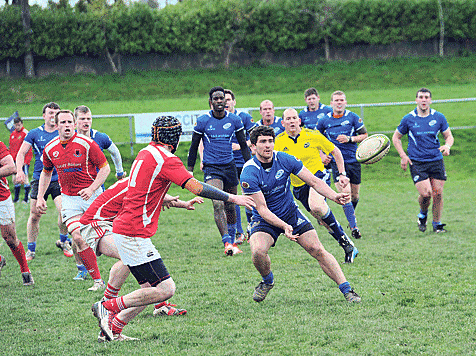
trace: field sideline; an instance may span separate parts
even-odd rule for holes
[[[93,281],[76,282],[71,279],[77,274],[74,261],[63,256],[54,244],[58,235],[54,205],[48,200],[49,212],[41,219],[36,258],[30,264],[36,286],[23,288],[18,265],[5,242],[0,240],[0,253],[8,259],[0,279],[0,337],[1,353],[8,356],[27,355],[200,355],[462,355],[475,354],[474,320],[476,316],[474,208],[474,193],[476,189],[476,165],[473,158],[476,145],[476,129],[454,131],[455,143],[450,156],[445,158],[449,179],[445,186],[443,222],[447,223],[448,234],[420,233],[416,227],[417,195],[409,174],[400,169],[398,156],[394,148],[381,162],[363,168],[361,198],[356,213],[364,238],[355,242],[360,252],[353,265],[343,265],[343,251],[323,228],[314,224],[325,247],[336,257],[349,281],[364,300],[358,305],[348,305],[335,284],[323,274],[316,262],[296,244],[281,236],[270,254],[276,285],[263,303],[255,303],[250,296],[260,278],[251,261],[249,245],[243,244],[243,254],[226,258],[214,221],[211,202],[207,201],[192,211],[173,209],[162,212],[158,233],[152,238],[177,285],[177,292],[170,301],[189,311],[185,317],[154,318],[150,306],[124,329],[124,335],[141,338],[141,342],[97,344],[98,325],[90,310],[91,304],[100,299],[101,294],[86,291]],[[126,109],[142,108],[144,112],[163,111],[167,108],[202,109],[208,99],[204,96],[187,101],[182,98],[91,102],[93,114],[124,113]],[[354,89],[348,91],[349,103],[363,102],[410,101],[414,96],[414,87]],[[369,131],[394,130],[403,115],[412,110],[412,106],[366,109],[365,123]],[[452,126],[475,125],[474,103],[437,105]],[[434,98],[442,99],[474,96],[474,82],[430,85]],[[92,126],[107,133],[117,142],[128,141],[128,121],[97,119]],[[26,247],[27,205],[16,204],[17,235]],[[301,91],[270,96],[276,105],[304,105]],[[265,94],[248,92],[238,97],[238,106],[257,106]],[[114,260],[104,256],[97,258],[102,275],[106,279]],[[129,172],[133,158],[128,145],[120,145],[125,168]],[[24,115],[38,116],[42,103],[22,104]],[[192,197],[191,193],[173,185],[169,192],[186,200]],[[120,292],[124,294],[136,289],[138,283],[130,276]],[[330,205],[342,225],[346,221],[342,209],[331,201]],[[189,144],[179,145],[177,155],[185,162]],[[0,106],[0,117],[16,108],[12,103]],[[81,103],[72,100],[61,102],[63,107],[73,107]],[[0,140],[8,142],[7,130],[0,128]],[[331,90],[323,90],[321,98],[327,104]],[[197,166],[194,175],[199,179],[204,178]],[[115,182],[111,174],[106,185]],[[135,145],[135,153],[145,145]]]

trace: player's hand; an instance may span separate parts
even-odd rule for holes
[[[337,193],[335,199],[333,199],[333,201],[341,205],[342,205],[346,204],[349,200],[350,198],[350,194],[348,193]]]
[[[84,189],[83,189],[78,192],[78,194],[83,200],[87,201],[92,196],[94,191],[89,187]]]
[[[339,178],[338,184],[340,185],[342,189],[343,189],[348,186],[349,182],[350,184],[350,180],[347,176],[341,175],[337,178]]]
[[[162,211],[165,211],[166,207],[168,209],[170,209],[170,207],[174,207],[175,205],[173,204],[179,200],[179,196],[171,196],[167,194],[164,198],[162,207]]]
[[[293,234],[293,229],[291,225],[286,225],[284,229],[284,233],[286,237],[290,239],[292,241],[297,241],[299,235],[295,234]]]
[[[319,152],[319,153],[321,160],[324,165],[328,165],[331,161],[332,159],[330,155],[326,155],[324,152],[320,151]]]
[[[119,180],[127,177],[127,172],[125,171],[121,172],[117,172],[116,175],[117,180]]]
[[[412,165],[412,162],[408,156],[404,156],[406,157],[401,158],[401,167],[405,172],[407,168],[408,163],[409,164]]]
[[[38,196],[38,198],[36,204],[36,210],[41,214],[45,214],[47,210],[47,204],[43,197]]]
[[[248,209],[251,209],[256,206],[255,205],[253,198],[249,197],[251,196],[237,195],[230,195],[230,196],[232,199],[230,201],[238,205],[243,206]]]
[[[203,173],[203,168],[204,166],[202,160],[200,163],[200,169]]]
[[[344,135],[342,134],[337,136],[336,140],[341,143],[349,143],[350,141],[350,139],[348,135]]]
[[[241,150],[241,146],[237,143],[232,143],[232,151],[236,151]]]
[[[442,152],[443,156],[449,156],[450,154],[450,148],[447,144],[443,145],[439,147],[439,151]]]
[[[204,201],[205,200],[201,197],[196,197],[186,202],[184,207],[188,210],[195,210],[194,204],[202,204]]]
[[[22,169],[21,168],[18,172],[17,170],[15,181],[16,184],[24,184],[25,182],[25,175]]]

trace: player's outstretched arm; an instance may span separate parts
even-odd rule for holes
[[[293,230],[292,226],[288,224],[277,216],[272,212],[268,209],[263,193],[260,191],[256,193],[251,195],[250,195],[255,203],[257,211],[262,218],[271,225],[275,226],[284,230],[286,237],[295,242],[300,235],[293,235]]]
[[[230,194],[223,191],[205,183],[201,182],[194,178],[191,178],[185,183],[184,188],[188,190],[194,194],[204,198],[215,200],[219,200],[227,202],[231,202],[244,207],[251,209],[255,206],[254,202],[252,198],[247,196]]]
[[[183,201],[179,199],[179,196],[172,196],[168,194],[166,194],[164,198],[163,205],[163,210],[165,210],[165,208],[169,209],[170,207],[187,209],[188,210],[195,210],[194,204],[201,204],[204,202],[203,198],[199,197],[195,197],[192,199],[188,201]]]
[[[450,150],[454,143],[454,138],[450,129],[449,128],[443,132],[442,133],[443,136],[445,140],[445,144],[439,147],[440,152],[445,156],[449,156],[450,154]]]
[[[314,189],[318,193],[331,200],[338,204],[343,205],[348,201],[349,197],[349,193],[337,193],[332,189],[323,181],[314,176],[305,166],[297,176]]]
[[[344,161],[342,154],[339,148],[335,146],[334,150],[331,153],[335,159],[336,163],[339,173],[345,172],[345,168]],[[339,179],[339,184],[340,184],[342,188],[344,188],[348,185],[350,181],[348,177],[340,174]]]
[[[107,149],[111,155],[115,168],[116,172],[116,179],[120,179],[124,178],[126,174],[125,174],[122,163],[122,158],[119,150],[116,145],[113,142]]]
[[[189,172],[193,172],[193,171],[195,164],[198,150],[201,139],[201,135],[195,132],[192,135],[192,139],[188,154],[187,167],[187,168]]]

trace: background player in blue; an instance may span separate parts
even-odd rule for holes
[[[38,211],[36,207],[38,192],[38,186],[40,175],[43,169],[42,156],[44,148],[50,141],[58,136],[57,128],[54,119],[55,114],[60,110],[59,104],[51,102],[43,106],[43,118],[45,122],[42,126],[29,131],[22,144],[16,158],[17,169],[16,182],[22,184],[25,178],[22,168],[26,154],[32,146],[35,157],[35,162],[30,194],[30,213],[27,224],[27,235],[28,241],[27,260],[30,261],[35,258],[36,248],[36,242],[38,237],[39,227],[39,222],[42,215]],[[61,248],[65,256],[69,257],[73,256],[66,226],[61,222],[61,193],[56,170],[54,170],[51,181],[45,195],[45,201],[50,194],[58,212],[58,223],[60,234]]]
[[[286,237],[302,246],[308,253],[318,261],[321,268],[338,286],[348,302],[360,302],[361,298],[351,288],[334,256],[325,250],[318,238],[317,233],[308,219],[300,211],[293,198],[290,188],[290,174],[295,174],[319,193],[339,204],[343,204],[349,195],[345,193],[336,193],[324,182],[316,177],[296,158],[283,152],[274,152],[274,132],[272,128],[264,126],[259,126],[252,130],[250,140],[257,154],[245,164],[241,176],[241,183],[244,193],[252,197],[256,206],[253,210],[250,243],[253,263],[263,279],[255,289],[253,299],[257,302],[263,301],[268,293],[274,285],[274,278],[271,269],[271,262],[268,253],[269,249],[275,245],[279,235],[283,233]]]
[[[331,162],[333,174],[334,182],[338,181],[340,175],[345,175],[350,179],[350,184],[343,188],[341,185],[336,185],[337,191],[350,193],[351,199],[344,206],[344,212],[349,223],[353,238],[361,238],[361,234],[356,222],[355,211],[359,198],[359,193],[361,181],[361,165],[356,159],[355,155],[358,143],[364,140],[368,135],[362,119],[353,112],[346,110],[347,103],[345,93],[341,91],[335,91],[331,96],[331,102],[332,112],[318,121],[317,129],[339,148],[344,158],[345,172],[339,172],[334,159]]]
[[[90,110],[87,106],[82,105],[77,107],[74,111],[74,114],[76,118],[76,124],[77,132],[93,139],[99,146],[102,150],[106,149],[111,155],[116,171],[116,179],[122,179],[125,175],[122,164],[122,160],[121,155],[117,147],[110,138],[107,134],[98,131],[91,128],[92,126],[92,114]]]
[[[223,87],[212,87],[209,92],[209,105],[213,108],[210,112],[199,117],[193,133],[188,158],[188,169],[192,174],[196,160],[199,143],[203,140],[203,160],[204,182],[232,194],[236,195],[239,182],[233,156],[231,139],[235,135],[240,147],[243,156],[246,162],[251,156],[246,141],[244,126],[239,116],[225,111],[225,95]],[[235,204],[218,200],[212,200],[214,211],[214,218],[225,247],[225,254],[229,256],[242,252],[235,243],[236,223]],[[231,236],[228,231],[232,231]]]
[[[300,111],[299,116],[301,120],[301,125],[307,128],[315,130],[317,129],[317,122],[322,118],[332,111],[332,108],[321,103],[320,102],[320,97],[317,90],[313,88],[306,89],[304,93],[305,100],[307,104],[307,107]]]
[[[404,171],[409,163],[413,181],[419,193],[418,201],[420,206],[420,212],[418,216],[418,226],[420,231],[424,232],[426,228],[428,209],[433,196],[432,210],[433,216],[433,230],[438,233],[445,232],[444,226],[441,222],[441,215],[443,207],[443,190],[444,184],[447,179],[443,160],[443,156],[449,156],[451,147],[454,143],[454,138],[444,115],[430,107],[431,103],[431,91],[425,88],[420,88],[416,95],[416,101],[417,107],[402,119],[393,136],[392,141],[401,158],[401,166]],[[403,149],[401,139],[407,133],[409,138],[408,142],[407,155]],[[440,131],[446,143],[441,146],[438,137]]]
[[[305,127],[313,130],[317,130],[317,125],[318,121],[324,117],[329,113],[332,112],[332,108],[321,103],[320,102],[320,97],[317,90],[312,87],[305,90],[304,95],[307,107],[302,110],[299,114],[299,118],[301,119],[301,125]],[[327,155],[323,152],[319,150],[320,157],[323,162],[328,174],[326,182],[330,185],[331,181],[332,168],[330,164],[332,157],[331,155]]]
[[[230,89],[225,89],[225,109],[229,112],[233,113],[241,118],[244,126],[246,137],[247,145],[250,146],[249,137],[249,133],[253,127],[255,127],[256,123],[254,123],[251,115],[246,112],[235,110],[236,102],[234,93]],[[232,137],[232,145],[234,160],[237,169],[238,177],[241,175],[242,168],[245,162],[245,161],[241,152],[241,148],[235,136]],[[236,219],[236,234],[235,243],[239,244],[243,243],[245,239],[244,232],[242,227],[240,206],[235,205]],[[251,211],[245,208],[247,220],[249,224],[251,217]]]
[[[276,117],[275,114],[274,104],[269,100],[263,100],[260,105],[260,114],[263,118],[257,122],[257,126],[263,125],[268,126],[273,128],[275,132],[275,136],[276,136],[285,131],[285,130],[281,123],[281,117]]]

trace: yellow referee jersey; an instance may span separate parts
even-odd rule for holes
[[[303,162],[304,166],[314,174],[325,169],[319,154],[319,149],[328,154],[335,149],[335,145],[318,131],[305,128],[303,128],[298,136],[294,139],[284,132],[277,136],[275,140],[275,150],[285,152],[295,157]],[[303,186],[305,183],[295,175],[291,175],[291,184],[295,187]]]

